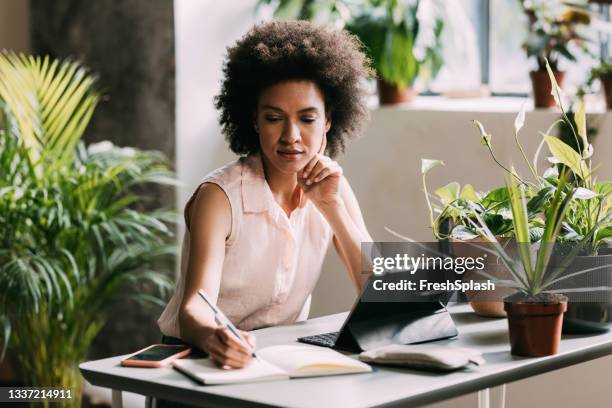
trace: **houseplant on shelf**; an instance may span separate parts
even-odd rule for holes
[[[76,62],[6,53],[0,53],[0,243],[0,323],[3,329],[2,352],[9,351],[16,360],[21,380],[28,386],[71,387],[74,399],[64,401],[66,406],[79,406],[82,387],[78,364],[86,358],[89,345],[108,319],[109,305],[120,297],[130,296],[138,300],[161,303],[161,299],[170,287],[170,282],[162,273],[154,271],[152,262],[175,252],[172,229],[167,226],[177,218],[172,211],[140,209],[146,199],[142,188],[150,183],[173,185],[174,179],[161,154],[116,147],[108,141],[85,146],[81,139],[100,97],[96,78]],[[148,294],[134,288],[134,284],[145,284],[155,291]]]
[[[528,32],[527,37],[523,45],[528,57],[534,57],[537,62],[537,69],[530,72],[533,89],[534,103],[535,107],[551,107],[556,104],[551,94],[550,83],[546,69],[546,61],[548,60],[557,82],[562,85],[565,73],[559,69],[558,62],[561,57],[573,62],[577,60],[570,46],[570,44],[584,52],[588,52],[586,45],[587,39],[580,33],[580,29],[590,23],[591,16],[586,9],[557,0],[552,1],[530,0],[522,0],[523,8],[528,20]]]
[[[380,104],[395,104],[409,101],[416,95],[412,87],[419,74],[430,80],[434,80],[442,65],[441,33],[444,27],[442,15],[443,3],[439,0],[355,0],[333,0],[322,2],[311,0],[280,0],[274,11],[274,17],[281,19],[304,19],[320,23],[330,23],[340,28],[344,28],[358,37],[364,45],[378,77],[377,83]],[[259,0],[259,5],[272,3],[272,0]]]
[[[599,80],[602,88],[606,103],[607,110],[612,110],[612,61],[604,61],[602,60],[599,65],[593,68],[590,73],[589,77],[587,81],[587,86],[590,87],[595,80]]]
[[[431,3],[429,8],[423,9],[427,2],[405,2],[397,0],[371,0],[372,8],[365,8],[347,25],[347,29],[357,35],[364,44],[378,76],[378,91],[380,104],[392,104],[408,102],[414,97],[415,93],[412,87],[421,70],[427,69],[429,78],[434,79],[442,65],[442,53],[440,39],[443,28],[443,20],[436,15],[436,3]],[[426,14],[433,22],[428,28],[420,18]],[[429,38],[428,43],[421,47],[423,38]]]

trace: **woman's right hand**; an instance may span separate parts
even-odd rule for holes
[[[224,369],[243,368],[252,362],[253,358],[252,354],[255,347],[255,337],[249,333],[239,330],[240,334],[248,341],[250,347],[246,346],[242,343],[224,326],[213,327],[207,328],[202,340],[201,348],[209,354],[211,359],[218,365]]]

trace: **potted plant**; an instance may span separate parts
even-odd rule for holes
[[[358,36],[365,46],[374,68],[378,75],[377,84],[380,104],[394,104],[408,102],[416,95],[412,87],[422,67],[428,66],[429,76],[434,79],[442,65],[442,56],[440,40],[440,36],[443,29],[443,20],[437,17],[432,28],[432,43],[425,47],[424,52],[416,53],[418,38],[423,30],[418,19],[421,4],[417,1],[411,2],[403,2],[396,0],[377,0],[371,2],[373,7],[364,9],[352,20],[347,25],[347,29]]]
[[[593,68],[590,73],[589,77],[587,81],[587,86],[590,86],[595,80],[599,80],[601,84],[605,98],[607,110],[612,110],[612,62],[602,60],[598,66]]]
[[[563,163],[557,164],[558,169],[569,168],[572,172],[576,184],[580,189],[580,199],[573,200],[560,236],[560,241],[573,245],[582,244],[583,248],[568,269],[573,270],[590,269],[608,265],[603,270],[599,270],[596,274],[574,278],[573,286],[612,287],[612,255],[608,252],[608,242],[612,236],[612,181],[598,180],[592,174],[594,167],[591,162],[594,149],[590,141],[595,132],[587,126],[587,118],[584,112],[584,104],[580,103],[573,119],[567,115],[563,116],[564,125],[561,129],[560,137],[572,150],[566,148],[567,152],[563,154],[569,162],[580,163],[586,169],[584,177],[580,174],[580,170],[576,164],[572,166],[575,170]],[[586,294],[569,292],[568,310],[564,318],[563,333],[590,333],[608,330],[612,321],[612,297],[609,292],[600,291]]]
[[[587,53],[586,39],[580,32],[580,27],[590,24],[590,17],[588,10],[557,0],[544,2],[538,1],[522,0],[523,8],[528,20],[528,32],[527,37],[523,45],[528,57],[534,57],[537,62],[537,69],[530,72],[533,89],[534,103],[535,107],[551,107],[556,104],[551,94],[550,83],[546,69],[546,61],[548,61],[557,82],[562,85],[565,73],[559,69],[558,62],[561,57],[573,62],[577,59],[568,45],[572,44]]]
[[[611,217],[609,211],[604,209],[609,193],[601,194],[608,184],[595,184],[590,159],[593,150],[587,139],[584,103],[581,103],[575,114],[576,129],[567,115],[562,102],[562,92],[550,67],[546,62],[554,98],[562,113],[562,119],[555,122],[553,126],[562,121],[572,128],[577,146],[585,146],[577,152],[570,146],[559,139],[549,135],[552,127],[544,134],[541,146],[546,143],[553,156],[550,160],[553,164],[540,178],[537,174],[537,159],[540,147],[532,164],[528,161],[518,139],[518,130],[523,126],[524,110],[519,114],[515,123],[515,132],[517,143],[535,179],[535,183],[527,182],[519,177],[513,168],[507,169],[507,184],[512,212],[514,234],[518,248],[518,261],[509,256],[478,214],[474,213],[476,221],[471,221],[475,229],[493,245],[495,250],[512,275],[512,282],[499,282],[518,289],[518,293],[505,299],[505,308],[508,314],[512,352],[519,355],[538,356],[556,353],[561,332],[563,312],[567,309],[567,297],[561,293],[588,293],[598,290],[610,291],[611,287],[559,287],[560,283],[599,269],[603,269],[610,265],[589,266],[580,270],[570,267],[575,264],[576,256],[592,248],[608,234]],[[556,254],[560,261],[552,262],[556,243],[567,239],[568,221],[572,222],[572,211],[579,210],[578,217],[585,222],[583,233],[569,250]],[[528,212],[540,212],[543,230],[535,256],[532,255]],[[476,122],[484,144],[490,146],[491,137],[480,123]],[[532,189],[533,199],[527,204],[526,193]],[[590,200],[597,199],[597,205]]]
[[[142,187],[148,184],[175,184],[162,154],[117,147],[106,141],[85,147],[81,138],[100,98],[96,78],[78,63],[4,52],[0,54],[0,232],[0,324],[3,329],[2,352],[9,350],[25,386],[71,387],[74,395],[65,405],[80,406],[82,379],[77,366],[86,358],[89,345],[108,319],[110,303],[128,295],[139,300],[163,303],[156,293],[164,297],[171,285],[166,276],[154,270],[153,261],[175,252],[172,229],[167,226],[176,218],[173,212],[141,209],[145,200]],[[147,284],[152,290],[134,290],[134,284]]]
[[[474,225],[494,247],[497,253],[512,275],[514,281],[506,286],[517,288],[519,292],[504,299],[504,308],[507,312],[512,353],[525,356],[543,356],[557,353],[562,327],[563,314],[567,307],[567,298],[563,295],[545,289],[548,265],[552,251],[569,206],[574,190],[566,183],[566,175],[562,175],[551,200],[544,212],[545,229],[534,260],[531,252],[527,216],[527,208],[523,185],[519,186],[514,176],[508,176],[507,181],[513,218],[513,225],[519,257],[518,261],[509,256],[479,217]]]
[[[304,19],[320,23],[329,23],[345,28],[357,36],[364,45],[372,65],[378,75],[377,84],[380,104],[394,104],[408,102],[416,95],[412,87],[418,76],[422,74],[430,80],[434,79],[442,66],[442,51],[440,39],[444,26],[441,12],[442,2],[427,2],[416,0],[361,0],[357,1],[335,0],[320,2],[313,0],[280,0],[274,11],[274,17],[281,19]],[[259,0],[259,5],[272,3],[272,0]],[[422,19],[427,15],[426,22]]]
[[[422,159],[422,171],[423,187],[429,211],[430,223],[434,237],[440,241],[450,241],[449,252],[452,256],[469,257],[479,256],[479,248],[471,245],[475,243],[481,243],[485,241],[472,226],[469,219],[474,218],[473,211],[478,212],[491,231],[502,241],[506,242],[512,231],[512,221],[508,214],[508,202],[507,191],[504,187],[485,193],[475,191],[471,185],[467,184],[462,187],[456,182],[452,182],[443,187],[436,189],[431,197],[428,191],[425,178],[426,173],[432,168],[443,163],[438,160],[432,160]],[[509,293],[507,288],[498,288],[495,293],[472,291],[465,292],[470,305],[476,314],[486,317],[506,317],[502,302],[497,300],[502,298]],[[487,261],[487,272],[501,279],[507,275],[504,270],[500,269],[493,263]],[[462,277],[467,281],[477,279],[477,274],[467,271]]]

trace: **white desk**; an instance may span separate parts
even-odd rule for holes
[[[511,355],[509,345],[506,319],[487,319],[476,316],[467,305],[454,305],[449,308],[459,332],[459,338],[441,341],[436,343],[477,348],[482,351],[487,364],[451,373],[442,374],[387,367],[375,367],[374,373],[232,385],[202,386],[170,368],[152,369],[120,367],[119,363],[123,356],[82,363],[80,369],[85,378],[94,385],[156,397],[210,407],[268,407],[272,406],[291,407],[331,407],[416,406],[431,403],[485,389],[604,356],[612,353],[612,333],[586,336],[582,335],[563,336],[558,355],[540,358],[525,358]],[[310,320],[299,324],[269,328],[255,331],[258,347],[295,342],[297,337],[338,330],[347,313],[342,313]],[[120,393],[115,392],[113,402],[120,403]]]

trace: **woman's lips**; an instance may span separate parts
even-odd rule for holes
[[[297,160],[303,153],[304,152],[298,151],[278,151],[278,154],[282,157],[289,160]]]

